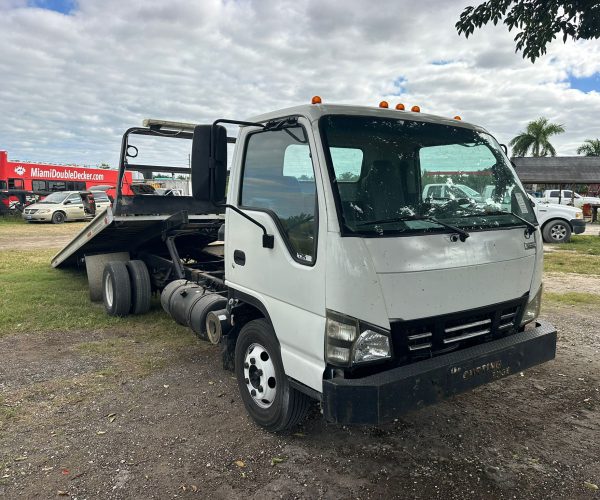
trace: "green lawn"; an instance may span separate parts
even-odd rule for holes
[[[194,342],[194,337],[189,334],[189,330],[176,324],[160,307],[158,297],[155,298],[152,311],[146,315],[118,318],[107,316],[102,305],[89,302],[86,276],[84,272],[69,270],[57,270],[50,267],[50,260],[56,249],[49,250],[5,251],[0,254],[0,336],[20,332],[34,332],[124,329],[136,335],[140,335],[147,339],[155,337],[186,342]]]
[[[544,253],[544,270],[548,272],[567,272],[581,274],[596,274],[600,275],[600,237],[588,235],[586,236],[574,236],[570,243],[548,245],[556,251]]]

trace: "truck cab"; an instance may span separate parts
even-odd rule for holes
[[[439,380],[430,387],[425,383],[409,395],[396,387],[384,396],[380,382],[397,370],[403,388],[409,387],[402,374],[424,363],[449,362],[448,375],[454,380],[474,382],[480,366],[496,366],[481,377],[490,380],[523,365],[496,356],[478,364],[457,361],[477,346],[508,341],[536,317],[541,298],[542,240],[533,209],[499,144],[484,129],[455,120],[414,113],[356,107],[320,105],[300,107],[251,118],[250,122],[280,124],[272,127],[244,127],[240,132],[229,183],[228,202],[263,225],[275,237],[272,250],[256,245],[256,229],[238,212],[227,210],[225,240],[226,281],[232,297],[257,304],[267,313],[287,377],[327,401],[326,416],[341,422],[379,422],[391,418],[398,408],[415,407],[440,397],[443,390],[458,391],[449,380]],[[444,188],[470,178],[495,186],[499,198],[510,192],[510,211],[479,203],[477,199],[448,195],[433,203],[423,180],[445,177]],[[240,389],[253,390],[251,381]],[[260,406],[259,393],[251,398]],[[249,363],[242,356],[236,362]]]

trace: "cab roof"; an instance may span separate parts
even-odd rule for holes
[[[418,112],[414,112],[407,110],[403,111],[387,108],[333,104],[305,104],[266,113],[249,118],[248,121],[259,123],[291,116],[302,116],[313,122],[325,115],[368,116],[372,117],[401,119],[447,125],[467,128],[483,132],[488,132],[484,128],[464,121],[437,115]]]

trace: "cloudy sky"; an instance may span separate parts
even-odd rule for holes
[[[11,159],[87,164],[116,163],[122,130],[140,124],[144,116],[191,122],[208,122],[220,117],[243,119],[258,113],[307,102],[317,93],[325,102],[376,105],[381,100],[421,105],[421,111],[448,116],[459,115],[490,130],[502,142],[507,142],[531,120],[543,116],[564,125],[567,132],[554,140],[559,155],[571,155],[585,138],[600,138],[600,41],[570,43],[554,42],[544,57],[532,64],[514,52],[513,34],[502,27],[486,27],[467,40],[458,36],[454,27],[464,6],[477,2],[430,0],[411,1],[317,0],[0,0],[0,149],[7,150]]]

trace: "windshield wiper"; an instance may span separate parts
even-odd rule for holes
[[[461,241],[464,242],[470,235],[467,231],[441,221],[431,216],[418,216],[413,215],[409,216],[401,216],[360,223],[356,226],[374,225],[408,221],[428,221],[434,223],[458,233]]]
[[[523,222],[527,226],[529,234],[533,234],[537,228],[537,226],[511,211],[507,211],[497,210],[499,211],[486,212],[480,215],[511,215]]]

